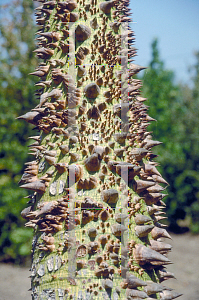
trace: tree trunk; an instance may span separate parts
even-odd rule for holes
[[[171,261],[165,256],[172,247],[158,240],[162,237],[171,238],[160,222],[164,205],[162,192],[167,184],[156,168],[156,163],[151,160],[156,156],[150,150],[161,142],[153,141],[147,129],[148,122],[154,120],[147,115],[147,107],[144,103],[145,99],[140,96],[141,81],[132,77],[143,68],[132,63],[132,58],[137,54],[133,46],[134,34],[129,25],[129,14],[128,1],[111,0],[103,2],[92,0],[88,4],[84,0],[50,1],[41,1],[41,6],[36,9],[38,28],[38,47],[34,52],[43,60],[33,74],[41,78],[36,85],[41,88],[35,92],[39,101],[37,107],[19,118],[35,125],[40,132],[38,136],[30,137],[35,141],[29,148],[36,159],[26,164],[21,186],[34,192],[30,197],[30,206],[22,211],[22,216],[27,219],[26,226],[34,227],[35,233],[33,243],[33,258],[31,271],[32,299],[114,299],[144,299],[149,298],[173,299],[180,295],[163,287],[160,282],[174,276],[164,269]]]

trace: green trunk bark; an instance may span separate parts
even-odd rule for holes
[[[35,125],[40,132],[38,136],[31,137],[34,141],[30,148],[35,160],[26,164],[21,187],[35,192],[29,196],[31,205],[22,211],[22,215],[27,221],[26,225],[34,228],[35,233],[33,241],[33,258],[31,272],[32,299],[114,299],[149,299],[153,298],[174,299],[180,295],[162,286],[161,281],[174,277],[164,267],[171,262],[166,255],[172,246],[159,241],[161,237],[171,238],[160,222],[164,205],[162,192],[167,184],[156,168],[156,163],[152,161],[155,156],[150,149],[160,143],[152,139],[147,127],[153,119],[148,116],[144,98],[140,97],[141,81],[132,77],[143,68],[132,63],[137,51],[133,47],[134,34],[129,25],[129,15],[128,0],[110,0],[105,2],[94,0],[87,2],[83,0],[43,1],[36,11],[38,26],[38,47],[35,51],[38,57],[42,60],[36,71],[32,74],[40,77],[40,81],[36,84],[40,89],[35,92],[39,99],[37,107],[19,118]]]

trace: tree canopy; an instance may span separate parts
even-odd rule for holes
[[[35,48],[34,41],[35,28],[33,16],[33,7],[32,0],[18,0],[7,5],[1,6],[2,15],[0,21],[0,42],[2,50],[0,54],[0,101],[1,105],[0,114],[0,190],[0,226],[1,230],[0,245],[0,256],[2,260],[16,259],[22,257],[30,252],[30,230],[23,228],[24,222],[20,216],[20,211],[27,201],[23,197],[27,195],[26,191],[20,190],[17,184],[21,177],[22,171],[24,164],[28,159],[28,144],[27,140],[29,135],[34,135],[30,127],[15,119],[25,113],[36,104],[36,100],[33,96],[34,92],[34,79],[27,75],[36,68],[37,61],[33,52]]]

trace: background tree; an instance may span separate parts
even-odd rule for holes
[[[34,80],[27,74],[33,71],[37,63],[35,55],[32,51],[35,49],[34,42],[35,25],[33,20],[33,5],[31,0],[19,0],[0,7],[1,12],[0,27],[0,44],[1,48],[0,57],[0,101],[1,105],[0,114],[0,190],[0,226],[1,230],[0,245],[0,254],[1,260],[10,260],[19,262],[30,253],[30,238],[32,235],[31,230],[23,228],[24,222],[20,216],[20,212],[27,201],[27,199],[22,198],[27,195],[26,191],[19,189],[18,185],[24,164],[27,160],[27,137],[34,134],[29,126],[25,126],[22,122],[16,122],[15,118],[24,113],[37,102],[33,99],[34,89]]]
[[[153,132],[156,139],[162,141],[164,144],[155,151],[160,156],[156,159],[160,164],[161,171],[165,178],[169,183],[168,192],[169,196],[166,199],[169,221],[171,230],[180,231],[184,229],[179,227],[179,224],[188,226],[193,232],[199,231],[199,224],[198,213],[199,209],[198,198],[198,183],[199,177],[197,173],[198,165],[198,143],[199,139],[198,128],[199,124],[198,119],[199,110],[198,105],[199,100],[198,96],[199,88],[199,53],[196,53],[197,62],[193,69],[194,73],[193,82],[193,89],[187,85],[177,84],[174,83],[174,72],[165,69],[164,65],[159,56],[158,45],[158,41],[154,40],[152,44],[152,59],[148,68],[143,77],[143,95],[149,99],[150,106],[148,114],[158,121],[152,123],[149,128]],[[186,222],[179,222],[177,221],[186,219]]]

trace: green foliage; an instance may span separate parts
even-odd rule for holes
[[[23,257],[28,255],[30,251],[31,230],[23,228],[24,222],[20,216],[20,211],[24,208],[27,200],[22,197],[27,195],[26,191],[20,190],[17,184],[21,177],[24,164],[28,159],[27,139],[29,135],[33,135],[31,128],[22,122],[15,120],[16,117],[25,113],[37,103],[33,98],[34,90],[34,80],[27,74],[34,70],[37,63],[34,53],[32,52],[35,48],[34,41],[35,26],[33,22],[33,7],[32,0],[19,0],[7,5],[1,6],[0,33],[1,31],[0,42],[2,50],[0,54],[0,101],[1,105],[0,114],[0,190],[0,226],[1,230],[0,245],[0,260],[10,260],[18,262],[23,261]]]
[[[198,190],[199,176],[197,172],[199,163],[198,154],[198,148],[199,136],[198,131],[199,123],[198,119],[199,111],[199,53],[196,54],[197,63],[194,67],[194,75],[193,79],[194,87],[192,89],[186,85],[174,85],[174,73],[165,69],[163,62],[159,59],[158,43],[155,39],[152,44],[152,60],[149,67],[143,77],[143,95],[149,99],[149,115],[156,119],[158,123],[154,122],[148,127],[149,131],[153,131],[154,138],[164,143],[153,151],[160,156],[156,159],[160,164],[161,173],[169,183],[168,192],[168,196],[166,199],[168,210],[170,229],[177,231],[182,229],[178,225],[187,226],[194,232],[199,232],[199,220],[198,216],[199,208],[199,195]],[[183,222],[178,220],[186,220]]]

